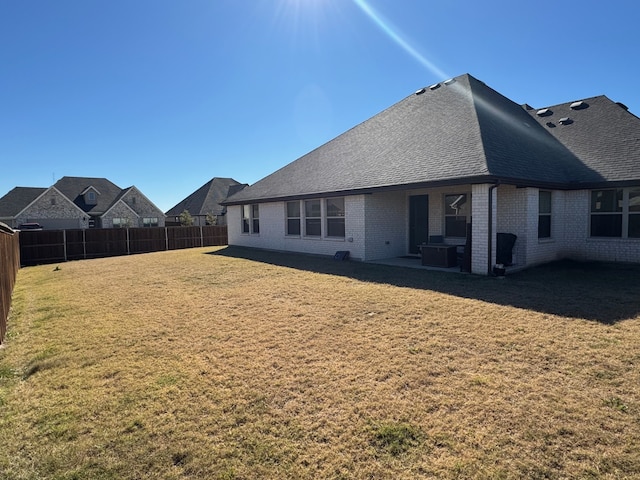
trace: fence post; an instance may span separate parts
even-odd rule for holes
[[[204,246],[203,233],[203,227],[204,226],[200,225],[200,238],[201,242],[200,247],[202,247]]]
[[[83,258],[85,259],[87,258],[86,249],[86,230],[84,227],[82,230],[82,236],[83,254]]]
[[[165,229],[165,250],[167,251],[169,250],[168,233],[168,227],[165,226],[164,231]]]
[[[63,244],[64,260],[65,262],[68,261],[67,252],[67,243],[66,230],[63,230]]]
[[[130,241],[129,232],[129,228],[126,228],[126,239],[127,251],[127,255],[130,255]]]

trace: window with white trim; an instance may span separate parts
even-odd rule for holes
[[[466,238],[466,225],[470,217],[470,207],[467,194],[448,194],[444,196],[445,208],[444,207],[445,226],[445,237],[455,237]]]
[[[628,220],[628,237],[633,238],[640,238],[640,187],[629,189],[628,202],[628,209],[629,213]]]
[[[241,206],[241,211],[242,219],[241,230],[243,234],[259,234],[259,204],[246,204]]]
[[[307,236],[320,237],[322,233],[322,221],[321,202],[318,198],[313,200],[305,200],[304,204],[305,208],[305,230],[304,235]]]
[[[611,189],[609,190],[595,190],[591,192],[591,225],[590,232],[592,237],[622,237],[623,203],[623,189]]]
[[[591,191],[590,232],[591,237],[636,238],[640,238],[640,186],[630,188],[595,190]]]
[[[243,205],[241,206],[242,216],[242,233],[249,234],[250,232],[250,205]]]
[[[345,208],[343,196],[338,198],[330,198],[325,200],[326,222],[326,236],[329,237],[345,238]]]
[[[301,216],[300,201],[291,201],[286,203],[286,235],[295,236],[299,236],[301,233]]]
[[[158,227],[158,218],[156,217],[144,217],[143,220],[143,227]]]
[[[251,204],[252,226],[252,233],[256,234],[260,232],[259,223],[259,205],[257,204],[253,204],[252,206]]]
[[[129,227],[129,223],[130,223],[128,218],[113,218],[112,225],[113,223],[113,228],[125,228]]]
[[[538,238],[551,238],[551,218],[552,192],[539,190],[539,206],[538,229]]]

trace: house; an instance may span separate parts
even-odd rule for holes
[[[470,272],[489,275],[497,263],[513,264],[517,269],[559,259],[640,262],[640,120],[621,104],[600,96],[541,109],[515,103],[468,74],[420,89],[387,109],[227,199],[229,244],[277,250],[331,255],[338,251],[349,251],[352,259],[367,261],[417,254],[422,244],[466,245]],[[498,259],[500,233],[516,240],[506,260]]]
[[[49,188],[16,187],[0,199],[0,220],[15,228],[24,223],[39,223],[45,229],[72,229],[164,226],[164,213],[134,186],[122,189],[105,178],[63,177]]]
[[[189,212],[196,226],[211,224],[220,225],[226,225],[226,216],[227,210],[225,206],[219,204],[229,196],[244,188],[247,184],[242,184],[231,178],[223,178],[215,177],[169,210],[165,213],[167,224],[180,225],[180,215],[185,211]]]

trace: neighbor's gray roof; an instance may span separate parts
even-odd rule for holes
[[[567,186],[576,180],[594,182],[603,180],[598,173],[588,168],[520,106],[468,74],[446,82],[422,89],[380,113],[229,198],[224,204],[235,204],[331,194],[345,194],[372,191],[377,189],[414,187],[494,181],[506,181],[523,185]]]
[[[598,96],[579,101],[566,103],[542,109],[528,110],[531,116],[561,142],[590,169],[595,172],[607,182],[632,183],[637,184],[640,180],[640,119],[628,111],[624,105],[614,102],[605,96]]]
[[[101,215],[109,209],[114,201],[118,199],[120,195],[124,193],[122,189],[110,181],[105,178],[81,177],[72,177],[64,176],[53,185],[58,190],[78,206],[82,210],[92,215]],[[96,205],[87,205],[82,194],[88,187],[92,187],[98,192]]]
[[[0,199],[0,217],[15,217],[39,196],[47,190],[47,188],[27,187],[15,187]]]
[[[223,178],[215,177],[176,205],[167,211],[165,215],[170,216],[179,215],[186,210],[192,215],[208,215],[206,214],[221,215],[227,211],[220,203],[232,194],[247,185],[242,184],[231,178]]]

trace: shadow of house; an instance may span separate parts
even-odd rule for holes
[[[637,281],[640,271],[640,266],[586,262],[560,261],[536,267],[510,275],[502,279],[472,275],[455,275],[434,271],[417,270],[403,267],[384,266],[361,262],[339,262],[323,256],[269,251],[244,247],[230,246],[208,254],[242,259],[322,274],[343,276],[359,281],[386,284],[404,288],[429,290],[461,297],[548,314],[609,324],[637,317],[640,313],[640,285]]]

